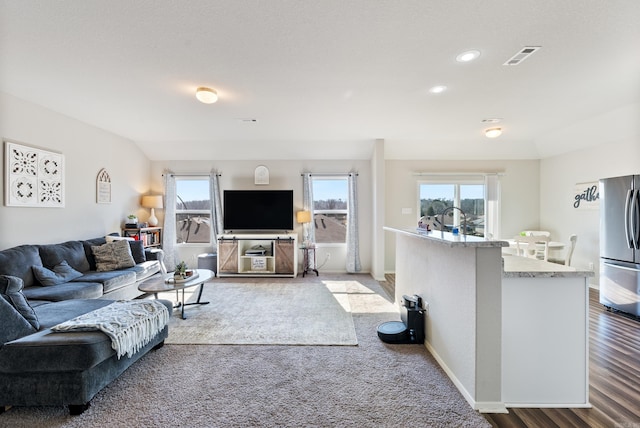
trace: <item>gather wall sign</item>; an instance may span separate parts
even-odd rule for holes
[[[576,209],[599,209],[599,181],[594,182],[578,183],[575,185],[573,199],[573,207]]]

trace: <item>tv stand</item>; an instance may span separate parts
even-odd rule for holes
[[[252,277],[297,277],[297,234],[292,233],[272,234],[262,234],[258,233],[246,234],[235,234],[226,234],[218,236],[218,253],[217,260],[219,277],[241,276]]]

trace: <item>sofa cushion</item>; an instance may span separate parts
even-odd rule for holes
[[[99,272],[110,271],[134,266],[135,262],[132,256],[130,247],[127,241],[117,241],[98,246],[93,246],[92,250],[96,260],[96,270]]]
[[[36,286],[23,289],[24,295],[30,300],[36,300],[59,301],[73,299],[99,299],[103,294],[103,286],[101,283],[89,282],[69,282],[50,287],[44,287]]]
[[[142,263],[139,263],[132,267],[122,271],[129,272],[135,272],[136,281],[142,280],[160,271],[160,267],[158,262],[154,260],[150,260]]]
[[[35,278],[32,271],[32,266],[43,266],[43,264],[37,246],[33,245],[23,245],[0,251],[0,274],[8,275],[22,278],[25,288],[35,284]]]
[[[2,326],[0,329],[0,345],[31,334],[37,331],[11,304],[4,299],[0,298],[0,318],[2,321]]]
[[[39,329],[40,325],[36,314],[33,309],[29,304],[22,291],[24,283],[21,278],[4,275],[0,275],[0,295],[3,299],[14,307],[18,313],[20,313],[28,323],[32,325],[35,330]]]
[[[73,282],[93,282],[102,284],[104,294],[135,282],[137,277],[134,273],[127,270],[117,270],[113,271],[100,272],[94,271],[85,273],[83,276],[72,281]]]
[[[73,318],[103,307],[113,302],[112,301],[100,299],[73,299],[59,302],[48,302],[34,307],[40,321],[41,328],[49,328]]]
[[[41,285],[45,286],[49,286],[64,283],[80,277],[84,274],[77,271],[70,266],[66,261],[62,261],[51,270],[45,267],[35,266],[32,267],[36,278]]]
[[[85,370],[95,366],[109,358],[116,353],[111,347],[111,339],[102,332],[90,332],[58,333],[46,329],[15,340],[5,344],[0,351],[0,372],[22,374],[29,373],[54,372],[62,372],[66,371],[73,372]]]
[[[85,254],[83,245],[81,241],[68,241],[60,244],[40,245],[39,247],[40,255],[42,259],[42,265],[46,267],[51,268],[59,264],[63,261],[67,261],[68,264],[77,271],[84,272],[88,271],[90,267]]]

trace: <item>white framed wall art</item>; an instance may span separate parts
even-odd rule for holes
[[[5,141],[5,206],[34,207],[64,207],[64,154],[45,150],[8,141]]]
[[[98,173],[96,180],[96,202],[99,203],[107,204],[111,203],[111,179],[108,173],[104,167]]]

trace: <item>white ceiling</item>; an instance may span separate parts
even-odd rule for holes
[[[386,159],[526,159],[546,157],[579,148],[580,142],[544,145],[545,138],[575,124],[640,101],[640,0],[412,0],[226,0],[161,1],[157,0],[0,0],[0,90],[133,140],[151,160],[190,159],[369,159],[374,139],[384,139]],[[482,118],[502,118],[503,137],[492,140],[484,138]],[[198,103],[193,94],[199,85],[216,88],[221,99],[214,105]],[[530,45],[543,47],[517,67],[501,65],[519,50]],[[456,63],[455,56],[468,49],[481,50],[481,57],[471,64]],[[447,85],[447,92],[435,96],[428,91],[434,85]]]

